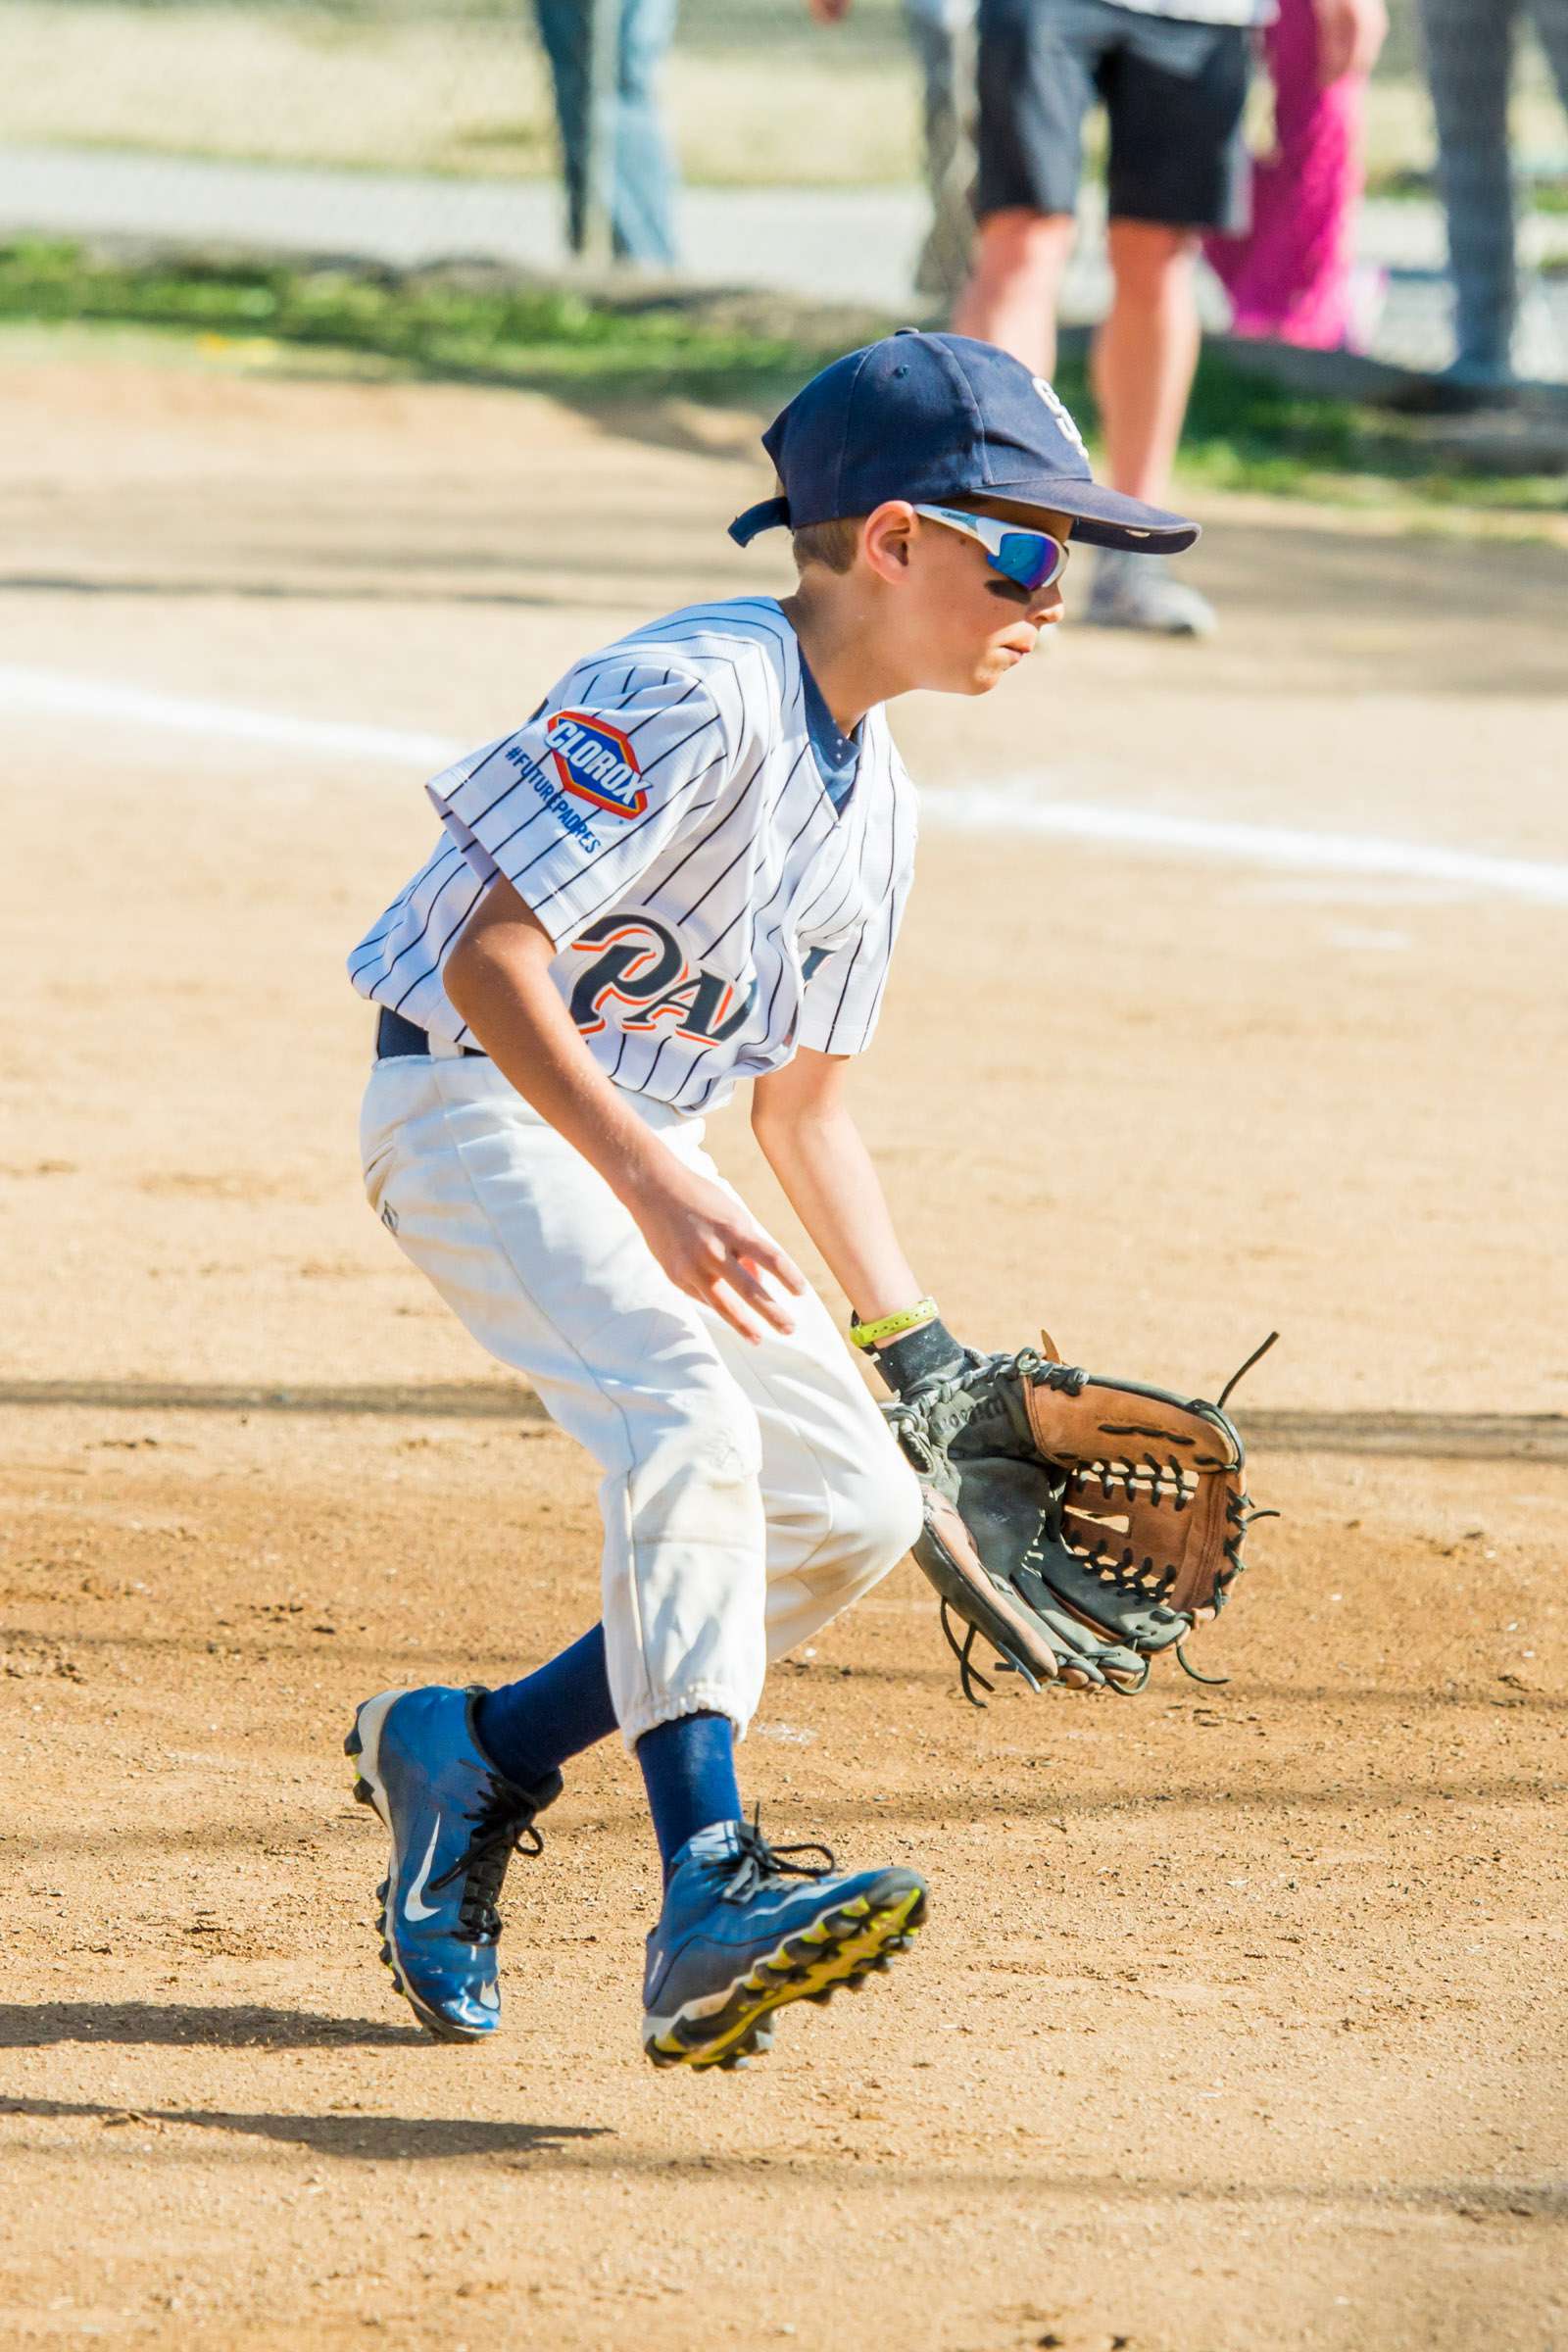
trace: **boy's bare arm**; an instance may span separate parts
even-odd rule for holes
[[[761,1336],[746,1306],[783,1333],[793,1328],[786,1307],[760,1279],[764,1272],[797,1296],[807,1287],[798,1270],[739,1202],[679,1160],[638,1115],[594,1061],[549,973],[555,948],[546,929],[504,877],[489,887],[452,951],[443,975],[448,998],[510,1084],[596,1169],[636,1221],[657,1260],[680,1290],[720,1313],[742,1336],[756,1343]]]
[[[848,1060],[802,1048],[788,1064],[755,1081],[751,1123],[760,1145],[786,1195],[858,1316],[868,1321],[899,1312],[918,1300],[921,1290],[898,1240],[883,1191],[868,1152],[844,1099]]]

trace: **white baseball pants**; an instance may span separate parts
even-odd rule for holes
[[[367,1195],[403,1249],[485,1349],[528,1378],[554,1419],[588,1448],[602,1469],[602,1604],[611,1690],[627,1746],[656,1725],[695,1711],[723,1712],[743,1735],[761,1692],[767,1662],[789,1651],[880,1579],[911,1546],[922,1521],[917,1485],[815,1294],[790,1301],[796,1330],[754,1347],[668,1282],[628,1213],[589,1164],[481,1057],[390,1058],[374,1065],[364,1102],[361,1134]],[[702,1147],[703,1125],[645,1099],[628,1098],[683,1162],[721,1182]]]

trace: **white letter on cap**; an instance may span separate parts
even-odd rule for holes
[[[1081,435],[1072,417],[1052,385],[1043,377],[1035,376],[1031,379],[1038,394],[1051,411],[1069,441],[1087,462],[1087,451]]]

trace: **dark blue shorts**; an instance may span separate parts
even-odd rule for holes
[[[1248,223],[1248,166],[1242,126],[1252,54],[1251,28],[1152,16],[1103,0],[979,0],[979,216],[1018,207],[1044,214],[1074,213],[1081,172],[1083,120],[1097,98],[1105,105],[1109,122],[1108,208],[1111,218],[1237,233]]]

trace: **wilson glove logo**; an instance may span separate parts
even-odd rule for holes
[[[566,710],[553,713],[545,722],[550,754],[565,790],[623,819],[641,815],[648,807],[648,795],[641,782],[639,765],[628,739],[616,728],[591,713]]]

